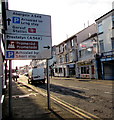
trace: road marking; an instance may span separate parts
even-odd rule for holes
[[[67,110],[75,115],[80,118],[85,118],[81,116],[73,111],[72,107],[71,109],[71,106],[69,110],[69,106],[68,106],[60,101],[56,99],[53,97],[50,98],[52,99],[58,103],[62,105],[66,108],[68,108]]]
[[[79,87],[69,86],[69,87],[74,88],[78,89],[76,88],[81,89],[88,90],[90,89]]]
[[[56,102],[60,104],[64,107],[67,109],[65,110],[67,110],[76,116],[80,118],[85,118],[93,120],[96,119],[100,119],[100,118],[92,114],[81,109],[66,102],[52,95],[49,97],[54,100]],[[47,95],[46,91],[42,90],[38,88],[36,90],[36,87],[34,87],[25,83],[23,84],[25,84],[31,88],[33,90],[37,92],[42,95],[47,97]]]
[[[105,92],[103,93],[110,94],[112,95],[114,93],[109,92]]]
[[[66,102],[60,99],[59,98],[52,95],[49,97],[56,102],[60,104],[66,108],[67,108],[67,110],[76,116],[80,118],[87,118],[92,120],[96,119],[98,119],[100,118],[92,114],[81,109]],[[39,90],[35,90],[38,92],[42,95],[47,97],[46,91],[42,90],[44,91]],[[93,116],[93,119],[92,118]]]
[[[66,102],[54,96],[50,98],[52,98],[53,99],[64,106],[73,111],[75,114],[76,116],[77,114],[82,115],[79,117],[84,117],[90,119],[91,117],[91,120],[92,120],[92,117],[96,119],[98,119],[100,118],[92,114],[81,109]]]

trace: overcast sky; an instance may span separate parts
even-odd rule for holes
[[[111,10],[112,8],[112,4],[113,0],[8,0],[9,2],[9,9],[11,10],[15,10],[27,12],[42,14],[51,15],[52,29],[52,45],[56,45],[67,39],[67,38],[84,29],[84,25],[86,28],[87,26],[92,24],[95,23],[95,20]],[[22,63],[26,63],[27,65],[27,62],[18,61],[15,62],[18,63],[13,65],[15,66],[20,64],[25,65]]]
[[[95,20],[112,9],[112,4],[113,0],[9,0],[9,9],[12,10],[16,10],[28,12],[35,13],[50,15],[51,15],[52,27],[52,44],[55,45],[56,45],[67,39],[67,38],[84,29],[84,23],[86,28],[87,27],[89,22],[89,25],[95,22]]]

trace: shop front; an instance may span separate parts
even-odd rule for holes
[[[95,63],[95,60],[90,60],[86,61],[80,61],[76,63],[76,67],[77,65],[76,70],[77,74],[76,75],[77,78],[82,78],[95,79],[96,77]]]
[[[68,72],[68,76],[66,77],[75,77],[75,64],[68,64],[67,67]]]
[[[55,65],[54,68],[54,76],[57,77],[66,77],[67,75],[66,65]]]
[[[100,58],[101,62],[102,76],[102,79],[107,80],[114,80],[114,51],[110,51],[110,52],[103,53],[101,59]]]

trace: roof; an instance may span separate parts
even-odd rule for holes
[[[90,27],[97,24],[94,23],[92,24],[78,32],[65,40],[57,45],[56,46],[56,47],[61,45],[61,44],[65,43],[74,38],[78,36],[77,35]]]
[[[112,10],[103,15],[94,21],[97,21],[106,16],[114,11],[114,9],[112,9]]]

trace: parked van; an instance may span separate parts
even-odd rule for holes
[[[28,75],[28,83],[32,83],[31,84],[35,83],[40,82],[44,84],[45,84],[45,73],[44,68],[33,68],[29,70]]]

